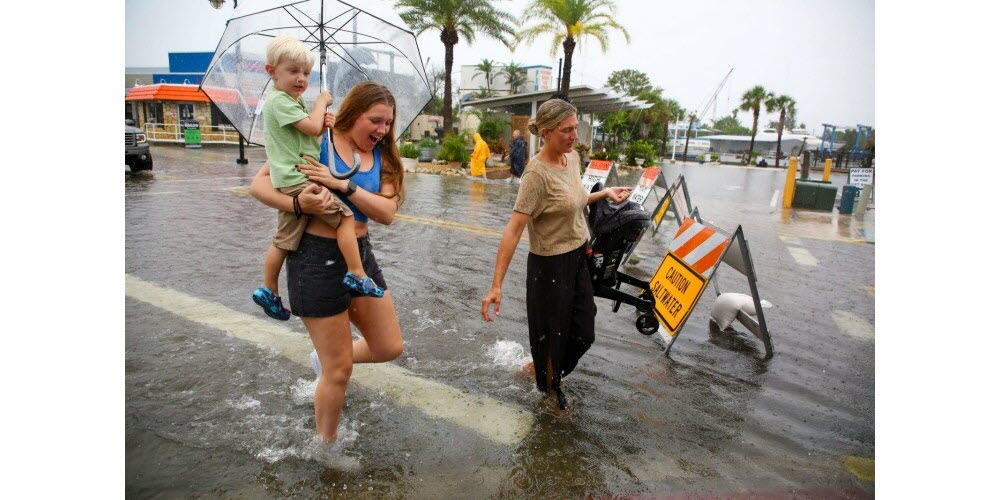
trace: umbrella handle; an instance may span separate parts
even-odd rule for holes
[[[333,170],[330,170],[333,176],[338,179],[347,179],[353,176],[359,169],[361,165],[361,158],[358,153],[354,153],[353,157],[354,165],[346,172],[342,174],[337,173]]]
[[[331,166],[334,162],[332,152],[331,150],[333,147],[332,137],[328,129],[325,143],[327,160],[330,164],[328,167],[333,177],[341,180],[350,178],[359,170],[362,160],[360,155],[356,152],[353,153],[353,165],[346,173],[339,173]]]

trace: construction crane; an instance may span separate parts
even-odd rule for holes
[[[706,102],[700,107],[701,111],[697,116],[697,120],[700,124],[707,113],[709,108],[711,107],[713,112],[713,121],[715,120],[716,114],[716,104],[718,95],[724,87],[733,72],[734,68],[731,68],[722,80],[711,96],[707,98]]]
[[[710,106],[713,110],[713,122],[715,118],[715,105],[718,95],[724,87],[735,68],[731,68],[714,91],[700,107],[701,111],[697,116],[695,121],[700,125]],[[676,146],[678,139],[678,130],[675,125],[673,144],[671,156],[671,161],[674,161]],[[691,123],[687,132],[686,133],[686,138],[690,133],[690,128],[693,123]]]

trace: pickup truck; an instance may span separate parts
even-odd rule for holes
[[[152,170],[153,166],[153,162],[146,136],[143,130],[134,126],[134,121],[130,119],[125,119],[125,162],[132,172],[143,170]]]

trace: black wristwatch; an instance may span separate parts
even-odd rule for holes
[[[349,197],[355,193],[358,187],[356,183],[352,180],[349,180],[347,187],[347,189],[344,194],[345,197]]]

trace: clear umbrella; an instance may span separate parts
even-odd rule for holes
[[[415,36],[389,6],[371,1],[363,9],[341,0],[301,0],[275,5],[271,2],[242,2],[227,25],[200,87],[245,139],[252,143],[264,144],[261,111],[264,99],[272,84],[265,69],[266,47],[276,36],[288,36],[302,41],[317,54],[319,71],[313,73],[309,87],[303,97],[311,106],[321,89],[331,91],[335,107],[355,84],[371,79],[385,85],[394,95],[396,103],[395,115],[397,139],[430,100],[432,95]],[[360,163],[356,157],[354,169],[338,178],[349,177]]]

